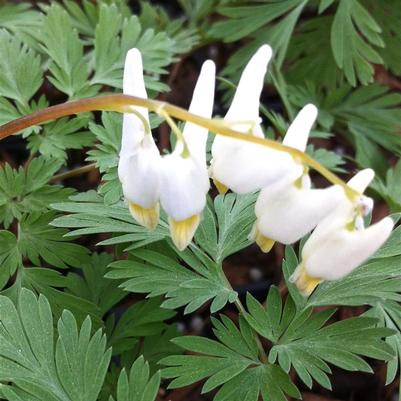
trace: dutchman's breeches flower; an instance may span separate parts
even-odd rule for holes
[[[220,136],[216,136],[212,146],[212,159],[210,173],[219,192],[223,193],[230,189],[237,193],[249,193],[260,189],[276,181],[290,172],[295,165],[293,158],[288,153],[279,151],[255,144],[235,139]],[[262,45],[249,61],[242,74],[236,91],[230,107],[224,119],[233,128],[244,133],[258,137],[264,137],[260,124],[259,108],[260,98],[264,83],[264,79],[268,63],[272,55],[272,51],[269,45]]]
[[[182,138],[178,138],[176,146],[172,154],[163,157],[161,167],[161,203],[169,218],[170,232],[174,243],[179,250],[185,249],[192,239],[200,221],[201,214],[206,204],[206,198],[210,185],[206,162],[206,146],[208,130],[191,123],[186,123],[182,134]],[[215,64],[208,59],[203,66],[195,88],[189,111],[204,117],[210,118],[212,114],[214,99],[215,75]]]
[[[131,108],[134,113],[124,114],[123,123],[122,141],[118,169],[118,173],[125,199],[128,203],[131,214],[138,223],[150,229],[154,229],[158,225],[159,217],[160,175],[160,154],[151,134],[147,109],[136,107]],[[123,90],[125,94],[147,98],[143,75],[142,60],[139,50],[131,49],[127,54],[125,63],[123,83]]]
[[[338,186],[333,186],[323,189],[312,189],[309,175],[301,164],[293,167],[292,173],[282,178],[278,181],[262,189],[258,197],[255,207],[256,221],[250,236],[258,244],[262,251],[268,252],[276,241],[285,244],[292,244],[300,239],[314,228],[326,215],[332,211],[345,196],[343,189]],[[306,148],[309,133],[317,116],[317,110],[315,106],[309,104],[300,111],[289,128],[283,142],[286,145],[304,152]]]
[[[159,201],[169,217],[171,236],[178,249],[182,250],[189,244],[200,222],[200,216],[206,204],[206,195],[210,187],[206,161],[206,145],[208,130],[191,123],[186,123],[182,135],[177,128],[177,144],[173,153],[162,158],[151,135],[147,110],[139,107],[132,107],[133,114],[124,114],[122,143],[118,171],[125,198],[128,202],[130,212],[138,223],[152,230],[157,226],[159,218]],[[189,110],[201,116],[210,118],[212,113],[214,97],[215,73],[215,64],[209,60],[204,63],[197,83]],[[125,94],[147,98],[143,74],[141,54],[137,49],[131,49],[127,54],[124,72],[123,88]]]
[[[317,285],[324,280],[338,280],[349,274],[378,250],[388,238],[394,226],[393,219],[387,217],[367,228],[364,228],[363,217],[372,210],[373,200],[363,195],[354,202],[347,200],[342,202],[333,212],[320,222],[305,244],[302,250],[302,260],[292,276],[291,281],[295,282],[300,291],[305,295],[310,295]],[[368,169],[360,172],[347,184],[362,193],[374,175],[372,170]]]

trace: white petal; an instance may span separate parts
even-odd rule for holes
[[[123,90],[124,94],[146,98],[147,96],[143,74],[142,58],[139,49],[133,48],[127,52],[124,69],[123,86]],[[123,132],[121,150],[121,154],[125,153],[128,154],[135,152],[136,148],[145,135],[145,130],[142,122],[135,114],[129,113],[124,113],[123,122]],[[148,112],[146,108],[132,106],[133,110],[140,113],[147,122],[149,122]]]
[[[268,45],[262,45],[252,57],[246,66],[242,74],[236,91],[230,107],[225,117],[227,121],[250,120],[259,121],[259,103],[260,97],[264,84],[264,79],[267,67],[272,55],[272,48]]]
[[[269,185],[296,171],[297,175],[301,175],[302,167],[295,163],[294,159],[287,153],[274,150],[257,144],[242,142],[239,146],[227,143],[225,148],[220,151],[212,160],[211,173],[212,177],[236,193],[249,193],[260,189]]]
[[[212,60],[207,60],[203,65],[194,91],[193,96],[189,110],[190,112],[207,118],[211,117],[213,109],[215,84],[215,65]],[[183,130],[183,135],[192,156],[196,158],[199,163],[206,164],[206,145],[208,133],[208,129],[192,123],[187,122]]]
[[[375,174],[374,170],[368,168],[358,172],[355,176],[350,179],[347,184],[352,188],[357,191],[361,193],[363,193],[369,185],[370,183],[373,179],[375,175]]]
[[[120,181],[122,182],[122,187],[124,195],[127,200],[144,208],[153,208],[158,201],[160,193],[160,155],[158,150],[152,139],[147,136],[144,141],[139,147],[137,152],[130,155],[121,155],[118,169]]]
[[[184,158],[175,152],[164,157],[161,164],[162,168],[160,201],[163,208],[171,219],[177,221],[181,221],[201,213],[206,204],[206,195],[209,189],[209,180],[206,166],[200,166],[195,159],[191,157]]]
[[[326,216],[334,209],[343,198],[343,190],[338,186],[333,186],[323,189],[317,189],[299,188],[286,180],[282,180],[285,182],[280,182],[273,185],[262,190],[255,205],[255,212],[257,216],[257,226],[260,233],[264,236],[285,244],[290,244],[296,242],[309,232]]]
[[[345,226],[340,230],[334,230],[329,236],[325,236],[321,241],[314,244],[314,249],[310,249],[305,253],[305,246],[302,253],[303,257],[303,262],[306,271],[310,276],[320,278],[324,280],[334,280],[339,279],[349,274],[377,251],[384,243],[388,238],[393,228],[394,224],[392,219],[388,217],[383,219],[379,222],[361,231],[355,230],[350,231]]]
[[[303,152],[305,151],[310,131],[317,117],[318,111],[316,107],[312,104],[308,104],[298,113],[294,120],[289,127],[284,139],[283,144],[297,149]]]

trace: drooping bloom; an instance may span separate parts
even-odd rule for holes
[[[132,106],[133,113],[126,113],[123,117],[123,124],[122,141],[118,169],[118,173],[122,186],[124,196],[128,203],[131,214],[138,223],[150,229],[154,229],[157,225],[159,220],[160,174],[160,155],[149,128],[148,109]],[[134,48],[127,53],[124,70],[123,87],[124,94],[132,95],[147,98],[143,74],[142,59],[139,50]]]
[[[290,280],[295,282],[300,291],[305,295],[310,295],[317,285],[324,280],[335,280],[345,277],[376,252],[388,238],[394,226],[393,220],[388,216],[377,223],[365,228],[363,221],[363,216],[370,212],[373,206],[373,200],[365,196],[361,196],[357,201],[351,202],[350,200],[342,202],[332,213],[319,223],[303,247],[301,261]],[[362,194],[375,174],[372,169],[366,169],[359,173],[347,184]]]
[[[258,197],[255,207],[256,221],[250,237],[255,240],[264,252],[268,252],[276,241],[285,244],[290,244],[297,241],[313,229],[326,215],[332,211],[345,196],[343,189],[339,186],[333,186],[323,189],[313,189],[308,172],[300,165],[293,167],[293,171],[282,179],[262,189]],[[317,110],[315,106],[309,104],[300,111],[289,128],[282,143],[304,152],[305,150],[310,130],[317,116]]]
[[[150,229],[155,229],[159,219],[159,200],[169,219],[171,236],[178,249],[183,250],[191,240],[200,222],[200,215],[206,204],[206,195],[209,189],[209,178],[206,163],[206,145],[208,130],[191,123],[185,125],[182,138],[178,138],[174,151],[169,155],[161,157],[150,131],[148,113],[146,109],[139,107],[131,107],[134,113],[124,114],[122,143],[118,171],[125,198],[128,202],[130,211],[137,222]],[[214,98],[215,74],[215,64],[209,60],[204,63],[197,83],[189,110],[194,113],[210,119],[212,113]],[[124,72],[123,90],[125,94],[147,98],[144,81],[141,54],[137,49],[131,49],[127,54]]]
[[[170,231],[172,239],[179,250],[183,250],[190,242],[199,224],[201,214],[206,204],[206,195],[210,186],[206,162],[206,146],[208,129],[186,122],[183,132],[183,140],[178,139],[174,151],[169,155],[164,156],[161,163],[161,203],[169,218]],[[204,63],[195,89],[189,111],[200,116],[210,118],[212,113],[214,98],[215,72],[215,64],[209,60]]]
[[[295,163],[293,158],[288,153],[279,151],[260,145],[226,137],[216,136],[212,146],[212,158],[210,173],[218,190],[223,193],[229,189],[237,193],[246,193],[258,190],[274,182],[288,174],[294,167]],[[233,128],[246,134],[258,137],[263,137],[263,133],[260,125],[259,106],[261,92],[263,88],[265,73],[272,54],[270,46],[262,45],[249,61],[242,74],[236,91],[230,107],[224,119]]]

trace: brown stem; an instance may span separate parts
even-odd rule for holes
[[[87,165],[76,168],[67,172],[58,174],[52,177],[53,178],[49,181],[52,182],[61,181],[69,178],[83,174],[84,174],[93,170],[96,168],[96,163],[92,163]]]
[[[293,157],[316,170],[328,180],[334,184],[340,185],[344,190],[348,197],[353,200],[361,195],[342,180],[318,162],[303,152],[301,151],[266,138],[261,138],[234,130],[221,120],[205,118],[191,113],[184,109],[164,102],[120,94],[121,95],[111,95],[85,99],[69,102],[47,108],[7,123],[0,127],[0,139],[20,131],[28,127],[46,122],[57,118],[79,113],[99,110],[104,111],[114,111],[122,113],[127,113],[134,112],[136,107],[143,107],[160,115],[166,113],[171,116],[184,121],[188,121],[209,129],[213,133],[231,138],[250,142],[288,153]]]

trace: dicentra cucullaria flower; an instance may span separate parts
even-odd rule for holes
[[[302,165],[303,164],[293,165],[293,171],[283,178],[261,190],[255,206],[255,212],[257,219],[249,237],[257,242],[262,251],[268,252],[276,241],[285,244],[292,244],[300,239],[314,228],[345,196],[343,189],[339,186],[333,186],[323,189],[313,189],[308,172]],[[289,128],[283,141],[284,144],[304,152],[311,128],[317,116],[317,108],[311,104],[304,107],[298,114]]]
[[[276,181],[292,171],[295,166],[294,159],[287,153],[256,144],[216,135],[212,147],[212,157],[210,174],[220,193],[224,193],[229,189],[240,194],[256,191]],[[260,97],[264,84],[264,79],[267,67],[272,55],[272,51],[269,45],[262,45],[249,61],[242,74],[236,91],[230,107],[224,119],[225,122],[238,131],[258,137],[264,137],[260,124],[261,120],[259,115]]]
[[[317,285],[324,280],[336,280],[342,278],[350,273],[378,250],[388,238],[394,226],[393,220],[388,216],[377,223],[365,228],[363,218],[373,209],[373,199],[363,196],[353,202],[348,199],[341,201],[331,214],[321,221],[306,242],[302,250],[302,259],[292,276],[291,281],[295,282],[300,291],[305,295],[310,295]],[[367,169],[360,172],[349,181],[348,185],[361,193],[365,190],[374,176],[373,170]]]
[[[161,205],[168,215],[171,234],[173,241],[179,250],[184,250],[192,239],[200,221],[201,214],[206,204],[206,198],[210,185],[206,161],[206,146],[208,129],[186,122],[183,132],[183,138],[178,138],[174,151],[169,155],[163,157],[161,165]],[[210,118],[213,110],[215,77],[215,64],[209,60],[204,63],[195,88],[189,111],[201,116]]]
[[[185,125],[182,137],[178,137],[175,149],[171,154],[161,157],[150,130],[147,110],[139,107],[132,107],[133,114],[124,114],[122,142],[118,170],[119,178],[122,184],[124,196],[128,203],[130,212],[138,223],[153,230],[159,222],[159,201],[169,217],[170,230],[173,241],[179,250],[183,250],[191,240],[199,224],[200,215],[206,204],[206,195],[209,189],[209,180],[206,162],[206,145],[208,130],[191,123]],[[197,83],[189,110],[204,117],[211,118],[214,98],[215,72],[214,63],[209,60],[204,63]],[[144,81],[141,54],[137,49],[132,49],[127,53],[124,72],[123,89],[125,94],[147,98]]]
[[[140,107],[132,107],[135,114],[127,113],[123,115],[123,127],[121,148],[118,169],[118,175],[122,185],[123,193],[132,215],[138,223],[150,229],[154,229],[157,225],[159,220],[160,174],[160,155],[151,133],[149,123],[148,110]],[[147,98],[143,75],[142,60],[139,50],[134,48],[127,53],[124,70],[123,87],[124,94]]]

